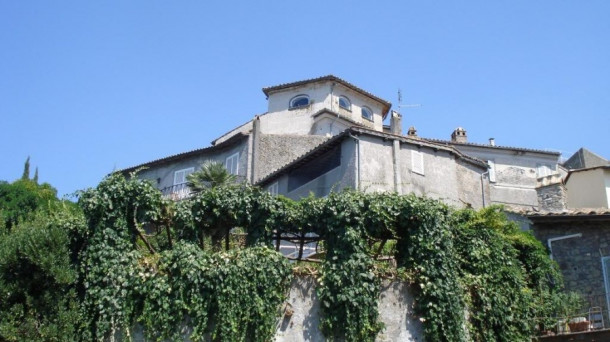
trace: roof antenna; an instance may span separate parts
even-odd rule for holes
[[[420,107],[423,105],[419,104],[407,104],[403,105],[402,102],[402,93],[400,87],[398,90],[398,109],[397,111],[400,115],[400,109],[403,108],[409,108]]]

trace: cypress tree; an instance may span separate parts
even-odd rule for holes
[[[24,169],[21,179],[24,180],[29,180],[30,170],[30,156],[28,156],[25,162]]]

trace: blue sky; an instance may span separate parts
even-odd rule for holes
[[[610,159],[610,1],[373,1],[362,3],[351,1],[144,1],[0,1],[0,180],[11,181],[20,177],[26,157],[31,156],[32,168],[39,167],[40,180],[54,185],[61,195],[96,185],[109,172],[158,158],[206,146],[224,132],[267,110],[262,87],[333,74],[397,105],[397,89],[402,89],[404,103],[421,103],[421,107],[402,109],[404,129],[414,125],[422,137],[446,139],[457,125],[466,128],[470,141],[484,143],[492,136],[498,145],[558,150],[566,157],[584,146]]]

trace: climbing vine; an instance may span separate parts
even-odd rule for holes
[[[141,323],[148,338],[154,340],[178,340],[267,341],[273,339],[280,308],[286,299],[293,265],[272,248],[272,242],[281,234],[303,237],[308,234],[317,234],[323,245],[316,287],[321,309],[320,328],[329,340],[373,341],[384,327],[379,318],[380,274],[400,274],[409,282],[415,298],[415,314],[422,323],[427,341],[512,341],[528,339],[536,329],[545,329],[546,321],[536,328],[534,317],[552,317],[563,297],[560,274],[539,242],[507,220],[500,208],[493,207],[480,211],[452,209],[438,201],[419,197],[383,193],[369,194],[353,191],[334,193],[325,198],[308,197],[299,201],[273,196],[259,188],[245,185],[208,189],[177,203],[164,200],[151,183],[135,178],[114,174],[107,177],[95,188],[80,193],[79,204],[84,215],[56,216],[57,225],[43,225],[47,230],[16,230],[1,243],[4,260],[0,266],[14,273],[20,263],[32,263],[32,279],[51,277],[58,287],[51,292],[55,296],[67,296],[58,306],[74,327],[61,326],[62,331],[86,341],[119,338],[129,339],[134,324]],[[3,315],[1,336],[17,336],[11,329],[17,318],[6,319]],[[18,291],[19,285],[3,283],[1,287]],[[244,240],[236,241],[234,231],[246,233]],[[15,300],[11,291],[3,291],[2,298]],[[9,312],[26,312],[14,305]],[[22,241],[31,241],[27,250],[22,248]],[[29,259],[15,257],[23,250]],[[56,245],[51,252],[45,241]],[[82,317],[73,317],[78,309]]]

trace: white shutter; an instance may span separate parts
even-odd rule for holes
[[[492,160],[488,160],[487,163],[489,167],[488,171],[489,173],[489,181],[492,182],[496,182],[496,177],[495,162]]]
[[[419,174],[424,175],[424,164],[423,153],[416,151],[411,151],[411,153],[412,171]]]

